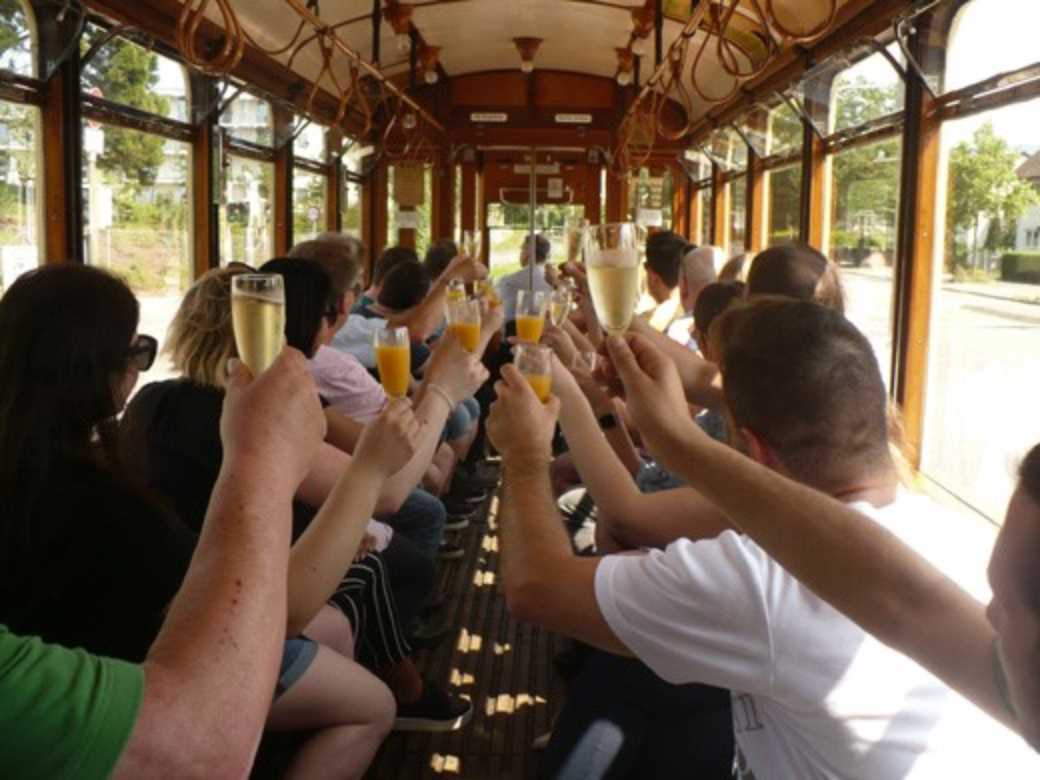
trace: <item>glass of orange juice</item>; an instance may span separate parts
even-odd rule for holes
[[[478,279],[474,284],[475,294],[479,297],[486,299],[489,305],[493,307],[501,305],[501,301],[495,288],[493,280],[487,279]]]
[[[547,403],[551,388],[551,369],[552,351],[547,347],[534,344],[520,344],[515,347],[514,364],[519,372],[523,375],[541,401]]]
[[[451,301],[448,306],[448,327],[456,336],[459,342],[466,351],[472,353],[476,351],[480,340],[481,320],[481,307],[479,299],[466,299],[459,301]]]
[[[375,333],[374,342],[377,364],[382,385],[388,396],[398,399],[406,396],[411,381],[410,366],[410,342],[407,327],[399,327],[379,330]]]
[[[539,342],[543,331],[548,303],[548,299],[544,291],[520,290],[517,297],[516,324],[517,337],[522,341],[535,344]]]
[[[464,281],[458,278],[450,279],[447,287],[446,298],[449,303],[461,300],[465,300],[467,296],[466,286]]]

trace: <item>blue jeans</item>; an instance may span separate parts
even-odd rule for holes
[[[416,488],[409,495],[398,511],[392,515],[379,518],[402,536],[409,539],[423,556],[435,561],[444,531],[443,527],[447,516],[443,503],[436,497],[422,489]]]
[[[441,440],[450,442],[463,437],[476,424],[480,417],[481,409],[479,402],[472,397],[465,399],[454,408],[447,418]]]

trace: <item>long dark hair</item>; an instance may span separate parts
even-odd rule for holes
[[[318,261],[302,258],[276,258],[267,262],[259,269],[261,273],[279,274],[283,277],[286,307],[286,340],[289,345],[301,351],[308,357],[312,357],[315,351],[315,341],[323,319],[334,311],[338,301],[330,277]]]
[[[11,571],[29,541],[48,538],[47,529],[30,529],[28,520],[56,461],[64,457],[114,458],[116,401],[115,388],[127,369],[130,343],[138,326],[139,306],[133,294],[121,280],[101,270],[78,264],[44,267],[21,276],[0,300],[0,507],[0,567]]]

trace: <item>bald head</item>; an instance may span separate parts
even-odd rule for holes
[[[688,312],[692,312],[697,299],[703,289],[717,280],[717,262],[721,259],[722,253],[718,248],[711,246],[703,246],[691,250],[683,256],[682,261],[680,280],[680,285],[683,307]]]

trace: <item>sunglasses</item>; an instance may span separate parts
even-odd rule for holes
[[[154,363],[157,354],[158,344],[157,340],[153,337],[148,335],[141,334],[136,336],[128,351],[128,357],[131,363],[140,371],[146,371],[150,369]]]

